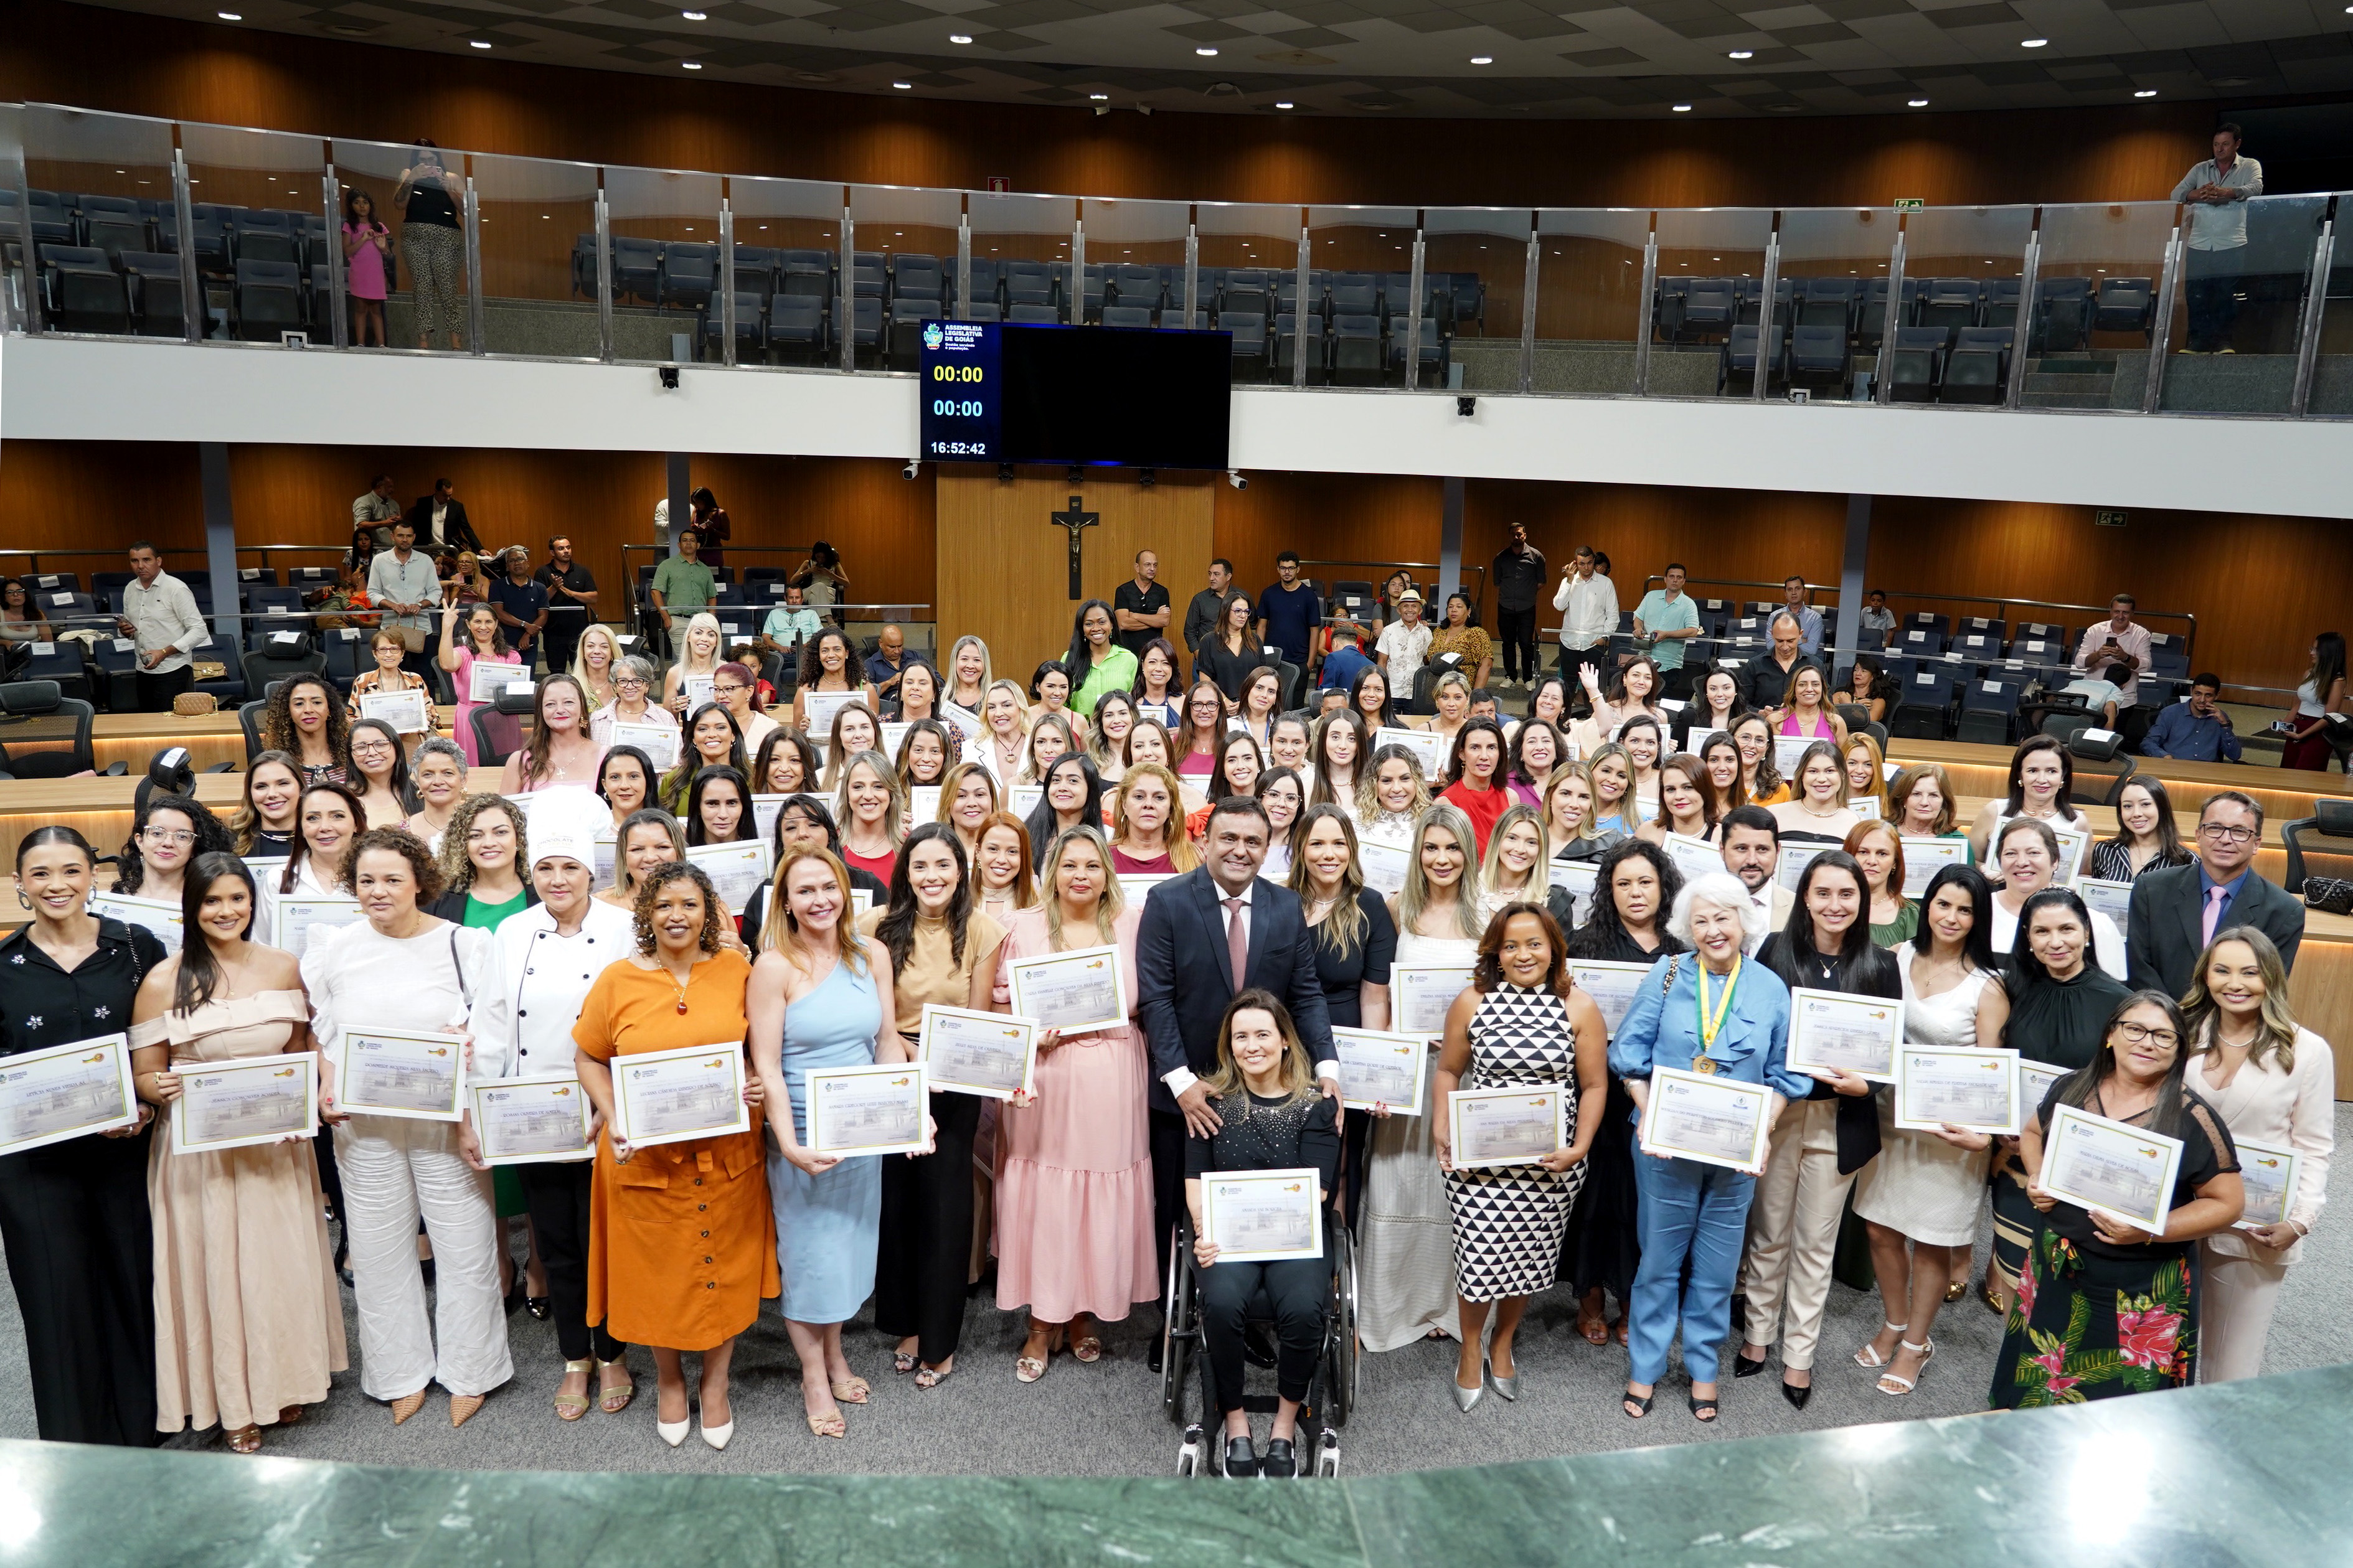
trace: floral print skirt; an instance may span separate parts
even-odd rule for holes
[[[2093,1256],[2046,1226],[2040,1228],[2026,1256],[1997,1359],[1989,1404],[1997,1408],[2036,1408],[2188,1386],[2196,1381],[2198,1300],[2196,1249],[2131,1259]]]

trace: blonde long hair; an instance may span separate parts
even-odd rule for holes
[[[2252,926],[2241,925],[2221,930],[2200,953],[2190,984],[2180,999],[2186,1025],[2185,1050],[2199,1054],[2215,1047],[2221,1010],[2207,988],[2206,976],[2215,950],[2225,942],[2241,942],[2253,952],[2266,990],[2260,1010],[2261,1026],[2248,1054],[2248,1065],[2259,1066],[2267,1054],[2275,1057],[2280,1073],[2290,1074],[2295,1070],[2295,1042],[2298,1027],[2288,995],[2289,979],[2278,948],[2264,932]]]
[[[1421,853],[1428,831],[1434,826],[1449,832],[1456,840],[1465,861],[1455,896],[1457,936],[1476,942],[1483,932],[1478,919],[1478,853],[1475,835],[1467,815],[1449,801],[1436,801],[1417,818],[1409,846],[1405,882],[1398,897],[1397,924],[1400,932],[1419,931],[1420,918],[1431,902],[1431,890],[1421,865]]]
[[[1488,848],[1480,867],[1479,885],[1482,895],[1493,895],[1494,879],[1501,868],[1501,847],[1507,830],[1523,822],[1532,825],[1537,836],[1537,856],[1526,873],[1526,881],[1512,894],[1513,899],[1542,904],[1549,889],[1549,867],[1552,856],[1549,830],[1544,815],[1535,807],[1522,804],[1508,808],[1491,828]]]
[[[785,951],[787,934],[797,940],[802,930],[788,908],[787,883],[792,868],[804,861],[814,860],[826,864],[836,881],[842,905],[835,928],[835,948],[838,958],[854,973],[864,973],[868,966],[862,941],[857,931],[848,870],[843,861],[827,848],[807,847],[788,852],[776,870],[771,883],[770,904],[764,925],[764,947]]]
[[[1042,863],[1038,900],[1044,909],[1051,951],[1064,951],[1061,907],[1057,880],[1062,857],[1075,842],[1090,843],[1101,858],[1104,872],[1104,887],[1095,905],[1095,942],[1082,945],[1109,944],[1116,941],[1114,922],[1125,909],[1124,891],[1116,877],[1112,874],[1111,850],[1100,829],[1083,824],[1061,830],[1050,843]]]
[[[1286,1104],[1312,1098],[1319,1092],[1314,1068],[1288,1009],[1282,1001],[1265,989],[1253,987],[1240,992],[1229,1004],[1219,1024],[1216,1068],[1203,1081],[1210,1096],[1231,1102],[1234,1112],[1245,1120],[1258,1109],[1251,1100],[1243,1074],[1234,1058],[1231,1046],[1232,1020],[1241,1010],[1267,1011],[1285,1045],[1278,1077]]]

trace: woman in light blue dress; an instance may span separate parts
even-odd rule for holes
[[[870,1385],[849,1369],[841,1346],[841,1327],[873,1292],[880,1226],[881,1177],[879,1158],[819,1155],[807,1147],[807,1076],[809,1070],[906,1061],[906,1043],[883,1019],[895,1017],[888,952],[853,929],[849,876],[841,861],[821,848],[790,853],[771,881],[765,923],[778,940],[756,963],[747,996],[753,1058],[765,1091],[792,1110],[769,1121],[778,1145],[766,1160],[784,1283],[780,1309],[801,1363],[807,1419],[814,1436],[839,1438],[847,1434],[839,1403],[866,1404]]]

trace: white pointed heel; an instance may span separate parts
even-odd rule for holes
[[[673,1448],[680,1447],[688,1436],[692,1425],[691,1419],[673,1423],[657,1419],[657,1431],[661,1440]]]
[[[714,1450],[723,1450],[727,1447],[735,1427],[735,1422],[732,1419],[727,1422],[717,1426],[703,1425],[700,1429],[700,1434],[705,1443]]]

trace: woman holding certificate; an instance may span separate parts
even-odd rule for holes
[[[157,1406],[152,1234],[147,1190],[146,1109],[121,1096],[122,1065],[91,1088],[91,1098],[116,1108],[105,1129],[0,1155],[0,1237],[22,1320],[37,1432],[44,1440],[146,1447],[156,1442]],[[31,918],[0,945],[0,1065],[20,1056],[109,1037],[131,1021],[141,984],[166,957],[159,940],[145,929],[87,912],[96,867],[90,845],[69,826],[37,827],[21,841],[16,856],[16,898]],[[0,1104],[10,1135],[67,1133],[32,1105]]]
[[[2248,1181],[2248,1212],[2242,1226],[2211,1234],[2201,1244],[2204,1291],[2200,1331],[2201,1382],[2217,1383],[2258,1375],[2279,1290],[2321,1210],[2333,1146],[2334,1069],[2330,1044],[2297,1023],[2289,1006],[2287,976],[2275,945],[2253,926],[2220,931],[2200,959],[2183,1005],[2192,1060],[2188,1081],[2221,1115],[2239,1150],[2241,1165],[2261,1174],[2289,1167],[2285,1181]]]
[[[449,674],[457,702],[451,726],[470,765],[482,765],[471,717],[477,703],[474,667],[477,663],[521,666],[520,657],[507,647],[498,617],[487,602],[475,605],[460,613],[456,610],[455,588],[445,589],[445,604],[437,658],[439,668]],[[498,745],[511,752],[521,736],[513,718],[499,715],[488,721]],[[462,619],[463,642],[456,638]]]
[[[1528,1298],[1553,1287],[1571,1206],[1595,1139],[1608,1075],[1606,1027],[1592,998],[1571,987],[1558,928],[1536,904],[1522,901],[1499,910],[1482,939],[1472,984],[1451,1003],[1432,1097],[1433,1133],[1451,1215],[1461,1347],[1452,1394],[1459,1409],[1468,1413],[1489,1385],[1505,1400],[1516,1400],[1518,1386],[1513,1343]],[[1468,1120],[1473,1109],[1526,1110],[1526,1100],[1486,1100],[1483,1091],[1551,1086],[1558,1097],[1549,1127],[1511,1129],[1518,1137],[1492,1139]],[[1491,1302],[1495,1304],[1493,1339],[1482,1356],[1481,1342]],[[1468,1089],[1473,1098],[1457,1102],[1457,1089]]]
[[[750,966],[740,952],[721,943],[726,914],[704,872],[688,861],[658,867],[644,879],[634,910],[635,950],[596,974],[572,1032],[578,1074],[602,1123],[592,1198],[586,1318],[621,1342],[651,1346],[658,1374],[657,1436],[674,1448],[688,1436],[690,1405],[681,1354],[699,1352],[702,1436],[712,1448],[723,1448],[734,1431],[728,1374],[736,1337],[757,1319],[760,1300],[779,1289],[775,1237],[762,1162],[765,1081],[744,1071]],[[617,1102],[617,1066],[641,1058],[646,1089]]]
[[[899,1338],[893,1370],[913,1373],[916,1387],[933,1389],[952,1373],[964,1318],[974,1223],[973,1147],[986,1098],[969,1092],[941,1092],[935,1086],[930,1097],[935,1146],[930,1154],[881,1161],[881,1202],[875,1297],[876,1328]],[[969,868],[954,829],[944,823],[918,826],[900,852],[888,908],[866,915],[859,928],[887,955],[892,967],[896,1030],[911,1058],[920,1058],[925,1005],[987,1012],[991,1003],[1004,930],[986,915],[976,914]]]
[[[1044,849],[1066,831],[1083,826],[1101,828],[1103,819],[1101,801],[1104,792],[1102,781],[1082,752],[1071,750],[1058,756],[1043,769],[1039,781],[1043,792],[1026,822],[1032,843],[1039,847],[1039,871],[1045,871]]]
[[[1668,757],[1660,766],[1660,805],[1658,814],[1637,828],[1637,836],[1650,843],[1663,846],[1669,833],[1713,843],[1717,834],[1707,770],[1697,757],[1683,752]]]
[[[1453,739],[1445,784],[1437,797],[1461,809],[1472,824],[1476,837],[1477,852],[1483,858],[1497,819],[1516,802],[1503,775],[1504,743],[1500,724],[1490,719],[1472,719],[1465,722]]]
[[[2027,1118],[2020,1145],[2039,1223],[2008,1315],[1989,1396],[1994,1408],[2033,1408],[2189,1386],[2199,1379],[2201,1277],[2198,1242],[2230,1229],[2244,1210],[2240,1157],[2220,1115],[2191,1086],[2184,1017],[2170,997],[2143,990],[2128,995],[2108,1018],[2093,1061],[2052,1086],[2037,1112]],[[2065,1140],[2053,1142],[2064,1117]]]
[[[1376,748],[1353,806],[1356,820],[1366,839],[1404,848],[1413,844],[1416,826],[1431,803],[1413,751],[1394,742]]]
[[[1853,1356],[1859,1366],[1883,1369],[1875,1386],[1895,1398],[1912,1394],[1934,1349],[1932,1327],[1957,1279],[1964,1289],[1985,1202],[1990,1151],[1998,1133],[1948,1124],[1929,1129],[1896,1125],[1898,1089],[1879,1100],[1883,1151],[1857,1177],[1852,1207],[1865,1226],[1884,1311],[1883,1329]],[[1989,939],[1989,889],[1982,874],[1964,865],[1939,869],[1920,900],[1922,930],[1894,951],[1905,997],[1905,1044],[1947,1051],[1999,1049],[2010,1012]]]
[[[865,1405],[871,1389],[849,1367],[841,1346],[841,1327],[874,1291],[882,1185],[878,1156],[838,1156],[811,1147],[818,1110],[810,1103],[809,1072],[907,1061],[904,1039],[884,1021],[897,1017],[889,952],[882,943],[859,935],[851,919],[849,873],[830,853],[801,848],[788,854],[776,874],[773,946],[759,957],[746,998],[754,1067],[778,1111],[769,1121],[777,1148],[767,1156],[767,1177],[783,1288],[780,1309],[801,1365],[806,1419],[813,1436],[839,1439],[847,1426],[837,1401]]]
[[[653,664],[639,656],[630,655],[617,659],[613,666],[613,700],[595,710],[590,721],[590,735],[600,745],[611,748],[620,738],[616,734],[617,726],[653,726],[677,733],[680,718],[651,698],[655,673]]]
[[[1360,1340],[1364,1349],[1377,1352],[1456,1331],[1453,1258],[1450,1240],[1451,1216],[1426,1089],[1423,1105],[1373,1110],[1359,1221]],[[1420,816],[1403,888],[1388,907],[1398,935],[1391,973],[1393,1029],[1436,1040],[1444,1031],[1443,1012],[1409,1010],[1454,1000],[1476,964],[1482,929],[1477,918],[1475,830],[1458,807],[1440,800]],[[1415,970],[1438,970],[1421,1000],[1394,994]]]
[[[804,644],[799,680],[794,697],[792,725],[805,732],[811,731],[809,698],[812,693],[857,692],[870,712],[879,716],[881,705],[872,683],[858,678],[852,668],[853,655],[849,638],[839,627],[827,626]]]
[[[266,1079],[204,1121],[190,1107],[174,1110],[188,1075],[202,1075],[207,1066],[311,1052],[310,1010],[294,955],[248,940],[259,900],[251,874],[237,857],[215,853],[197,858],[182,903],[187,942],[141,985],[130,1031],[136,1091],[164,1117],[182,1116],[185,1153],[169,1132],[158,1131],[149,1161],[148,1193],[155,1236],[157,1430],[168,1433],[221,1426],[234,1452],[259,1451],[264,1425],[289,1425],[329,1394],[331,1374],[348,1366],[342,1306],[327,1232],[317,1161],[308,1141],[316,1102],[311,1056],[281,1085]],[[280,1135],[269,1142],[251,1142],[252,1121],[230,1119],[239,1107]]]
[[[1647,1417],[1679,1330],[1695,1419],[1717,1419],[1717,1371],[1756,1181],[1756,1165],[1726,1152],[1735,1144],[1746,1151],[1762,1142],[1761,1127],[1736,1128],[1737,1138],[1694,1121],[1686,1127],[1662,1116],[1644,1130],[1631,1163],[1640,1194],[1641,1261],[1630,1303],[1630,1373],[1621,1408],[1630,1419]],[[1761,1104],[1744,1101],[1767,1127],[1788,1100],[1804,1097],[1812,1082],[1786,1066],[1788,990],[1772,970],[1742,955],[1745,943],[1763,935],[1768,916],[1753,904],[1740,879],[1724,871],[1698,877],[1677,896],[1669,925],[1671,935],[1693,950],[1661,959],[1645,978],[1609,1044],[1609,1067],[1625,1082],[1639,1117],[1649,1110],[1661,1068],[1766,1089]]]
[[[1901,1008],[1874,1005],[1902,1000],[1902,982],[1894,957],[1871,943],[1867,928],[1868,889],[1862,870],[1842,849],[1817,855],[1800,877],[1788,925],[1767,940],[1757,961],[1800,995],[1792,996],[1788,1058],[1813,1077],[1807,1094],[1775,1124],[1768,1163],[1752,1205],[1743,1287],[1748,1309],[1736,1376],[1761,1373],[1777,1337],[1781,1344],[1784,1396],[1801,1410],[1810,1398],[1812,1365],[1827,1306],[1837,1234],[1853,1177],[1881,1149],[1873,1079],[1890,1075],[1900,1039]],[[1808,750],[1809,768],[1826,752],[1834,764],[1835,752],[1820,744]]]
[[[354,721],[363,716],[361,698],[373,694],[387,694],[413,690],[427,690],[426,678],[404,668],[406,647],[400,629],[385,626],[372,633],[368,642],[375,667],[355,676],[346,700],[347,718]],[[426,715],[428,728],[432,721],[429,690]]]
[[[700,692],[700,684],[712,682],[723,656],[723,637],[716,616],[704,609],[692,614],[679,642],[677,661],[665,672],[661,695],[662,707],[681,717],[711,698]],[[697,683],[697,689],[690,689],[690,682]]]
[[[1140,910],[1128,905],[1111,869],[1110,850],[1097,829],[1079,826],[1059,835],[1042,859],[1039,905],[1017,913],[1008,924],[993,1001],[1008,1012],[1036,1017],[1062,1001],[1057,966],[1038,962],[1082,949],[1112,948],[1113,999],[1125,1010],[1121,1020],[1041,1032],[1032,1096],[1010,1102],[999,1123],[996,1197],[998,1308],[1029,1308],[1029,1325],[1014,1373],[1025,1384],[1043,1377],[1053,1352],[1066,1346],[1081,1363],[1095,1363],[1103,1353],[1095,1322],[1124,1321],[1134,1303],[1157,1299],[1153,1178],[1146,1112],[1146,1058],[1143,1035],[1133,1020],[1138,992],[1134,956]],[[1092,994],[1073,986],[1070,1001],[1082,1006]]]
[[[417,1414],[436,1380],[451,1394],[450,1425],[462,1425],[512,1373],[500,1282],[496,1222],[490,1178],[468,1161],[460,1121],[468,1048],[502,1053],[510,1008],[492,932],[456,927],[426,910],[441,890],[441,871],[418,840],[402,829],[372,829],[354,840],[343,865],[365,918],[357,924],[320,931],[301,960],[318,1047],[335,1062],[334,1107],[352,1112],[334,1132],[360,1334],[363,1391],[390,1404],[396,1425]],[[420,1213],[431,1243],[436,1272],[431,1325],[415,1235]]]

